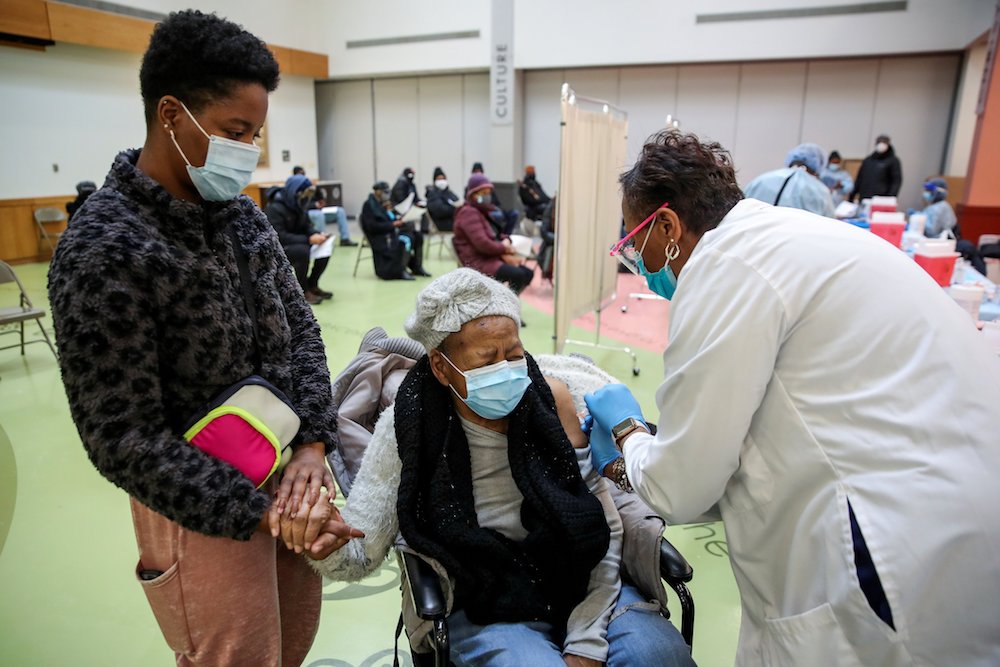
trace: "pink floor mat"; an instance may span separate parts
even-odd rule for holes
[[[603,308],[601,315],[601,342],[615,341],[634,347],[662,353],[668,343],[669,302],[661,299],[639,299],[629,295],[634,294],[654,296],[647,287],[644,278],[628,273],[619,273],[614,300]],[[549,314],[553,314],[553,287],[537,273],[532,284],[522,292],[521,299],[532,306]],[[573,321],[574,325],[592,332],[596,330],[596,318],[594,313],[589,313]],[[622,311],[624,305],[627,311]]]

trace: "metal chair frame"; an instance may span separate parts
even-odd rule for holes
[[[54,253],[56,245],[61,237],[62,232],[52,232],[47,229],[46,225],[68,221],[67,213],[55,207],[46,207],[34,210],[33,216],[39,231],[40,241],[44,240],[49,246],[51,252]]]
[[[34,307],[23,285],[8,263],[0,261],[0,285],[13,282],[17,284],[20,294],[19,306],[7,308],[0,308],[0,325],[6,325],[17,324],[20,336],[20,340],[17,344],[0,347],[0,350],[10,349],[20,347],[21,355],[25,355],[25,346],[34,343],[47,343],[54,356],[58,357],[56,350],[41,320],[45,315],[45,310]],[[25,340],[25,321],[35,320],[42,333],[44,340]],[[14,333],[18,333],[18,331],[0,331],[0,335]]]

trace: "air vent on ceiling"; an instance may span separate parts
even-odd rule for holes
[[[873,2],[839,5],[831,5],[812,7],[787,8],[768,10],[759,10],[705,14],[696,15],[696,23],[711,23],[795,18],[848,15],[887,12],[907,11],[908,0],[897,0],[895,1]]]

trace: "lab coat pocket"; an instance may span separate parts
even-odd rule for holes
[[[161,574],[153,579],[145,580],[139,574],[142,563],[138,565],[136,574],[163,635],[169,647],[177,653],[189,654],[194,651],[185,607],[180,575],[179,563],[176,562]]]
[[[860,665],[859,661],[838,621],[830,604],[826,603],[798,615],[766,620],[766,634],[763,644],[765,663],[770,666],[839,665]]]
[[[731,510],[739,512],[751,510],[771,502],[773,489],[773,478],[771,470],[752,436],[747,435],[740,453],[740,465],[727,484],[724,496],[720,503],[728,506]]]

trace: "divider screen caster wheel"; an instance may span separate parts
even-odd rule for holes
[[[632,370],[632,373],[634,377],[638,377],[640,373],[640,369],[638,367],[634,367]]]
[[[628,311],[628,306],[627,304],[621,306],[620,309],[622,313],[627,313]]]

